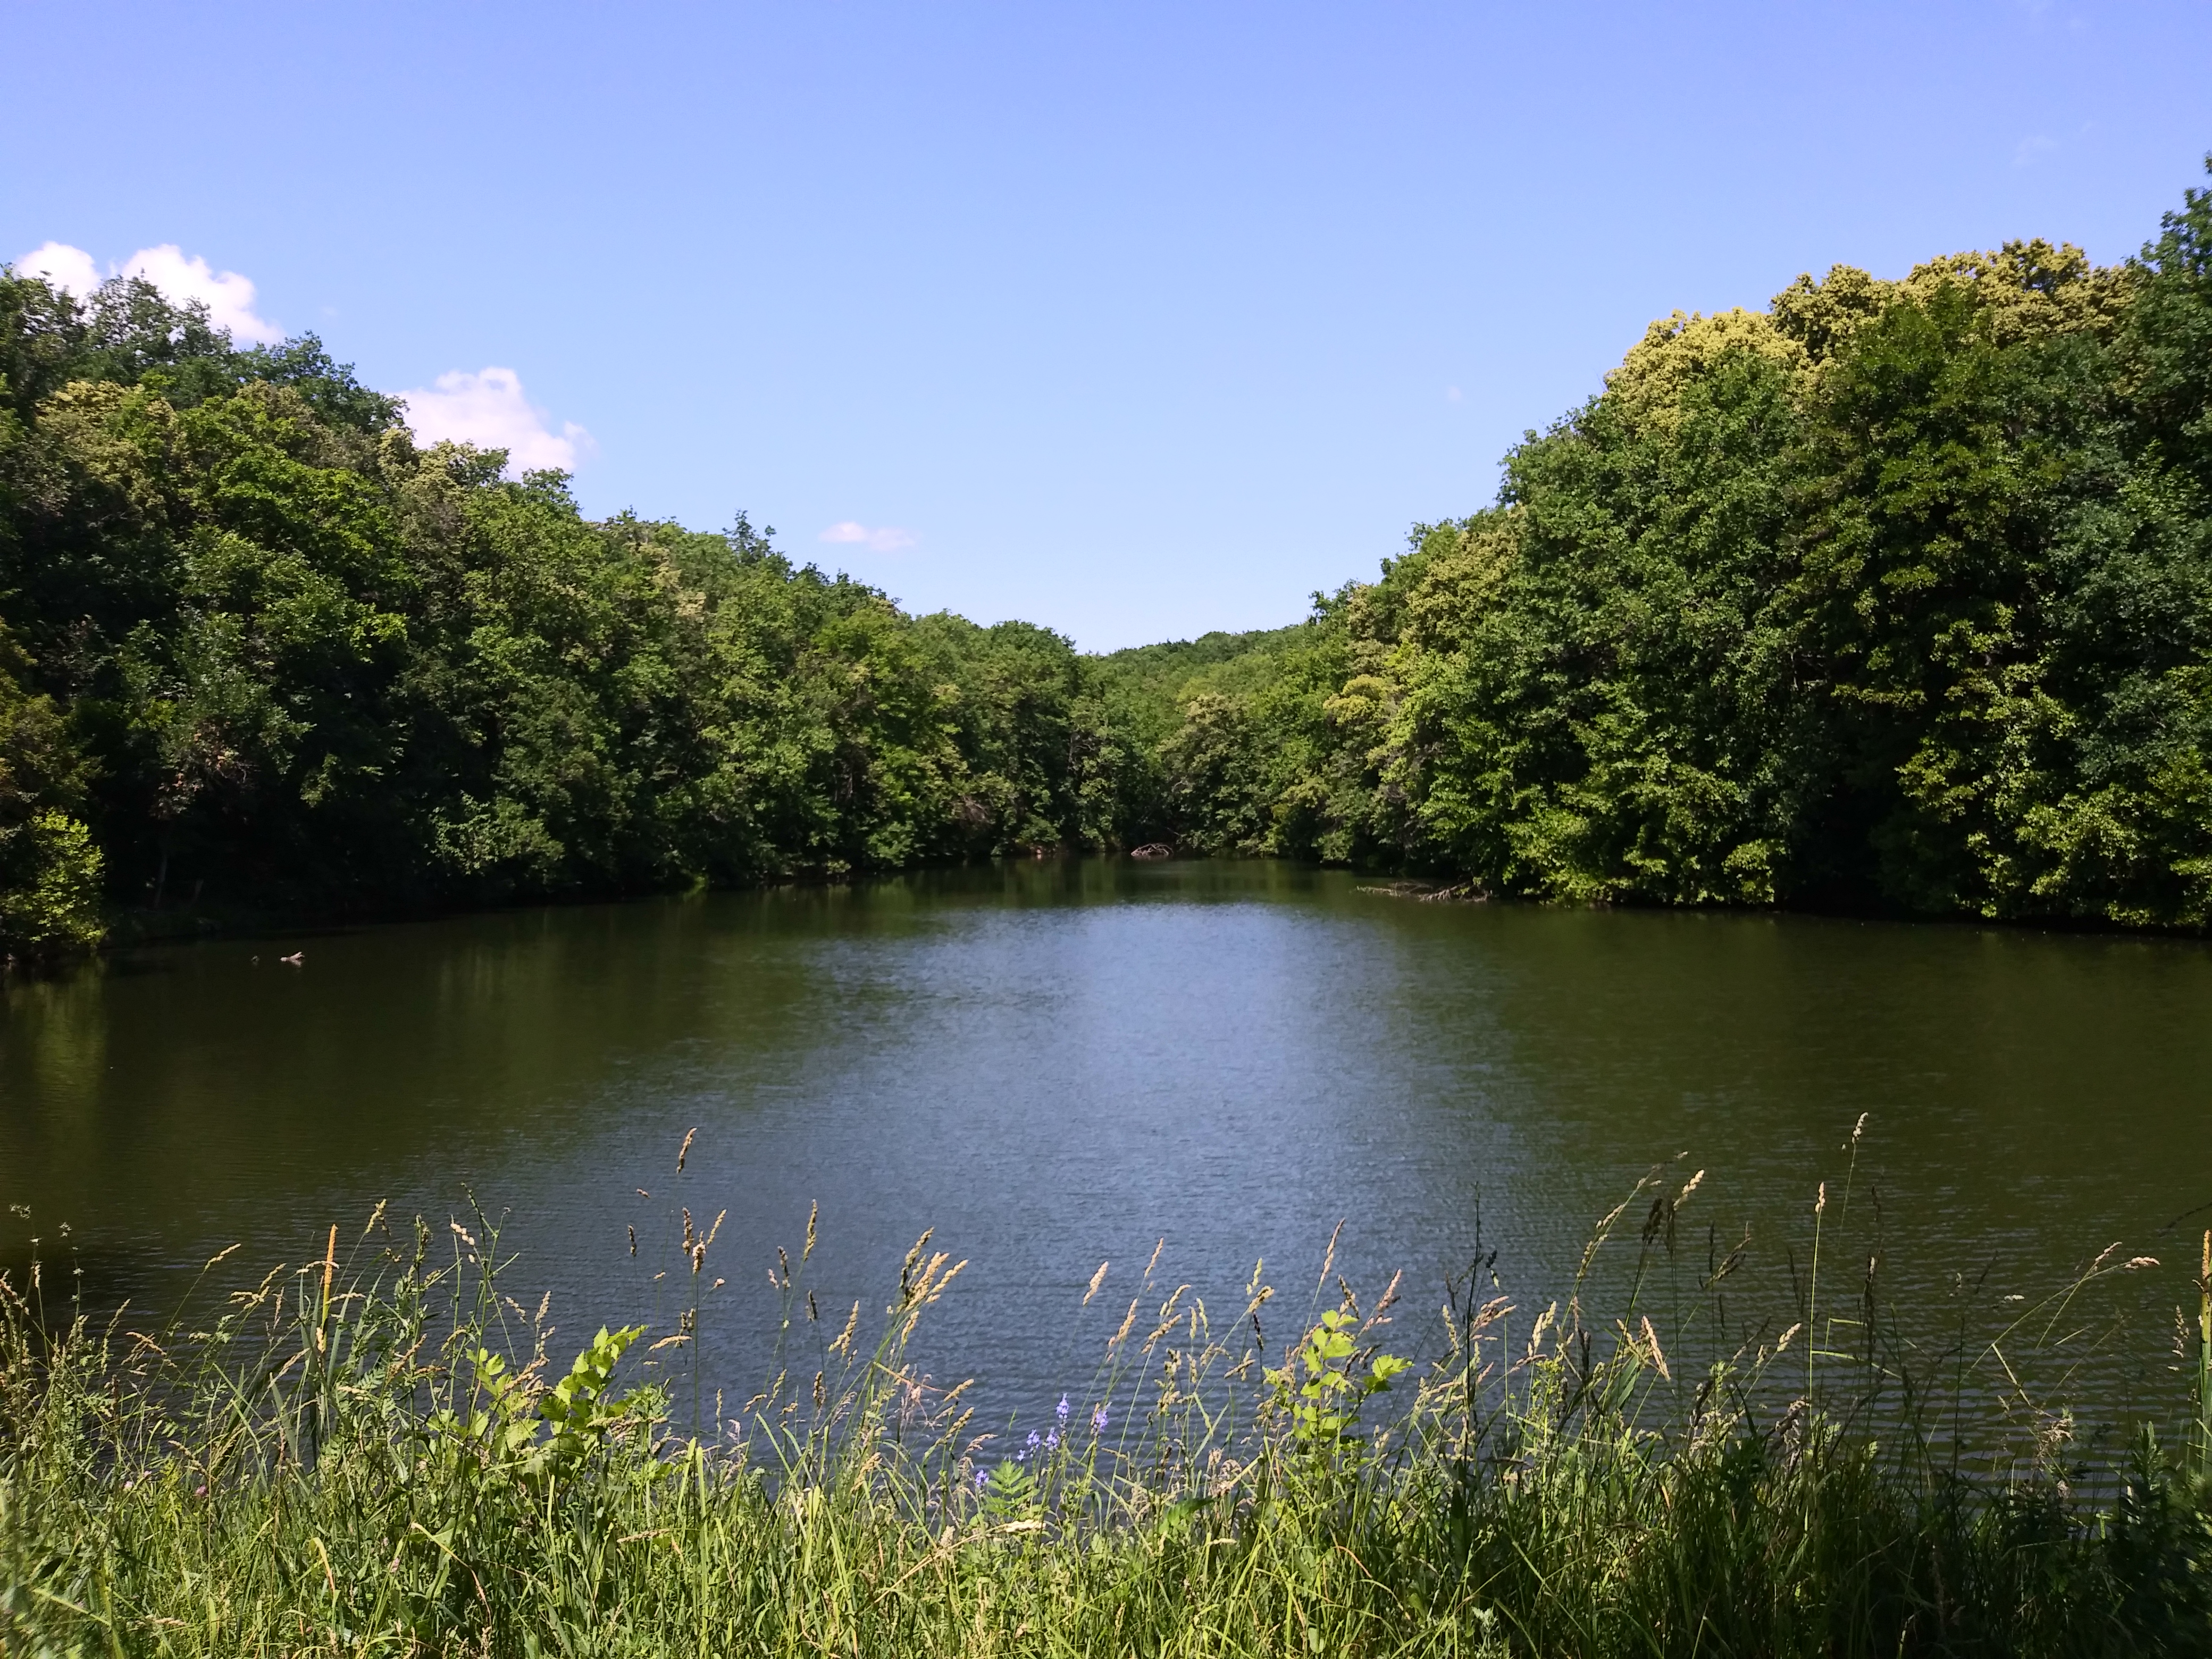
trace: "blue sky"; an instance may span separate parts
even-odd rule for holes
[[[1295,620],[1311,591],[1370,574],[1413,522],[1483,506],[1507,446],[1583,398],[1655,315],[1760,303],[1798,273],[1844,260],[1891,276],[1935,253],[2041,234],[2117,260],[2148,238],[2212,149],[2212,5],[2020,3],[1680,6],[816,3],[763,6],[51,4],[0,0],[9,133],[0,164],[0,258],[54,245],[185,286],[243,276],[213,295],[242,321],[321,333],[337,356],[459,429],[512,432],[540,459],[573,455],[580,502],[720,528],[743,506],[791,552],[876,581],[910,606],[1046,623],[1091,649]]]

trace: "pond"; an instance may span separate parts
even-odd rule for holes
[[[1498,1278],[1536,1306],[1566,1290],[1589,1231],[1652,1164],[1707,1176],[1681,1214],[1678,1248],[1698,1267],[1751,1231],[1762,1291],[1779,1309],[1807,1272],[1819,1183],[1842,1200],[1852,1127],[1866,1113],[1837,1297],[1855,1296],[1878,1216],[1885,1296],[1935,1322],[2045,1291],[2115,1239],[2166,1263],[2130,1280],[2136,1338],[2090,1360],[2078,1384],[2112,1408],[2168,1388],[2170,1329],[2212,1197],[2212,949],[2193,941],[1790,917],[1423,903],[1360,876],[1261,862],[1070,860],[937,872],[863,884],[488,914],[422,923],[137,951],[61,981],[11,985],[0,1013],[0,1190],[7,1261],[75,1261],[88,1303],[161,1309],[221,1246],[242,1243],[216,1278],[319,1255],[331,1224],[349,1249],[379,1198],[435,1224],[501,1214],[517,1297],[552,1291],[557,1346],[624,1316],[673,1326],[680,1212],[728,1217],[711,1251],[701,1374],[742,1393],[773,1370],[776,1247],[798,1248],[817,1202],[822,1243],[809,1273],[823,1308],[879,1314],[918,1234],[971,1264],[931,1319],[924,1355],[939,1377],[974,1374],[1006,1410],[1084,1382],[1158,1241],[1163,1285],[1189,1282],[1233,1315],[1258,1259],[1285,1295],[1275,1340],[1305,1307],[1339,1222],[1338,1268],[1364,1295],[1404,1269],[1403,1343],[1425,1341],[1446,1277],[1493,1249]],[[1079,1306],[1100,1262],[1113,1263],[1097,1303]]]

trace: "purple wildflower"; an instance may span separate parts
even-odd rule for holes
[[[980,1468],[975,1472],[975,1489],[980,1492],[984,1489],[988,1480],[988,1471]]]
[[[1056,1417],[1060,1425],[1065,1425],[1070,1417],[1071,1407],[1068,1396],[1064,1393],[1056,1409]]]
[[[1056,1449],[1060,1444],[1060,1437],[1059,1430],[1055,1429],[1047,1432],[1043,1444],[1048,1450]]]
[[[1027,1449],[1034,1450],[1041,1445],[1041,1436],[1036,1431],[1031,1431],[1027,1437]]]
[[[1107,1408],[1103,1403],[1095,1409],[1091,1421],[1091,1425],[1094,1432],[1103,1432],[1108,1425],[1109,1415]]]

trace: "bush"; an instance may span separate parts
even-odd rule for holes
[[[21,682],[30,665],[0,627],[0,957],[46,960],[93,947],[101,939],[102,855],[86,825],[72,814],[82,798],[82,765],[50,699],[27,692]]]
[[[105,933],[100,912],[102,858],[85,824],[58,811],[48,809],[35,812],[21,823],[0,829],[0,954],[39,960],[88,950],[97,945]]]

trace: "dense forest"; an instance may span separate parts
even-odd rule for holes
[[[0,933],[20,953],[92,939],[109,907],[351,913],[853,871],[1127,839],[1147,795],[1146,759],[1116,743],[1111,689],[1063,638],[1036,627],[903,615],[877,590],[788,562],[742,517],[723,535],[631,519],[586,521],[557,474],[503,479],[504,454],[415,444],[392,401],[364,389],[313,339],[244,351],[143,283],[111,281],[82,305],[36,281],[8,276],[0,297]]]
[[[2203,927],[2212,900],[2212,193],[2194,191],[2136,260],[2107,270],[2039,240],[1934,260],[1890,283],[1845,267],[1796,282],[1766,309],[1656,322],[1591,401],[1510,453],[1497,504],[1468,518],[1420,526],[1379,577],[1320,599],[1310,623],[1187,674],[1176,692],[1180,719],[1155,748],[1177,836],[1185,843],[1450,873],[1481,891],[1583,902],[1779,905]]]
[[[1510,453],[1494,506],[1414,530],[1407,550],[1286,629],[1086,657],[1046,629],[903,613],[881,591],[789,561],[742,515],[722,534],[638,519],[585,520],[558,473],[507,479],[503,453],[415,443],[395,402],[364,387],[312,337],[249,350],[141,282],[117,278],[84,301],[0,270],[0,952],[36,956],[92,943],[115,914],[358,914],[814,875],[1143,841],[1420,871],[1489,893],[1577,902],[1789,905],[2203,927],[2212,897],[2212,192],[2191,191],[2137,259],[2108,269],[2041,240],[1936,259],[1893,282],[1840,265],[1751,311],[1658,321],[1586,404]]]

